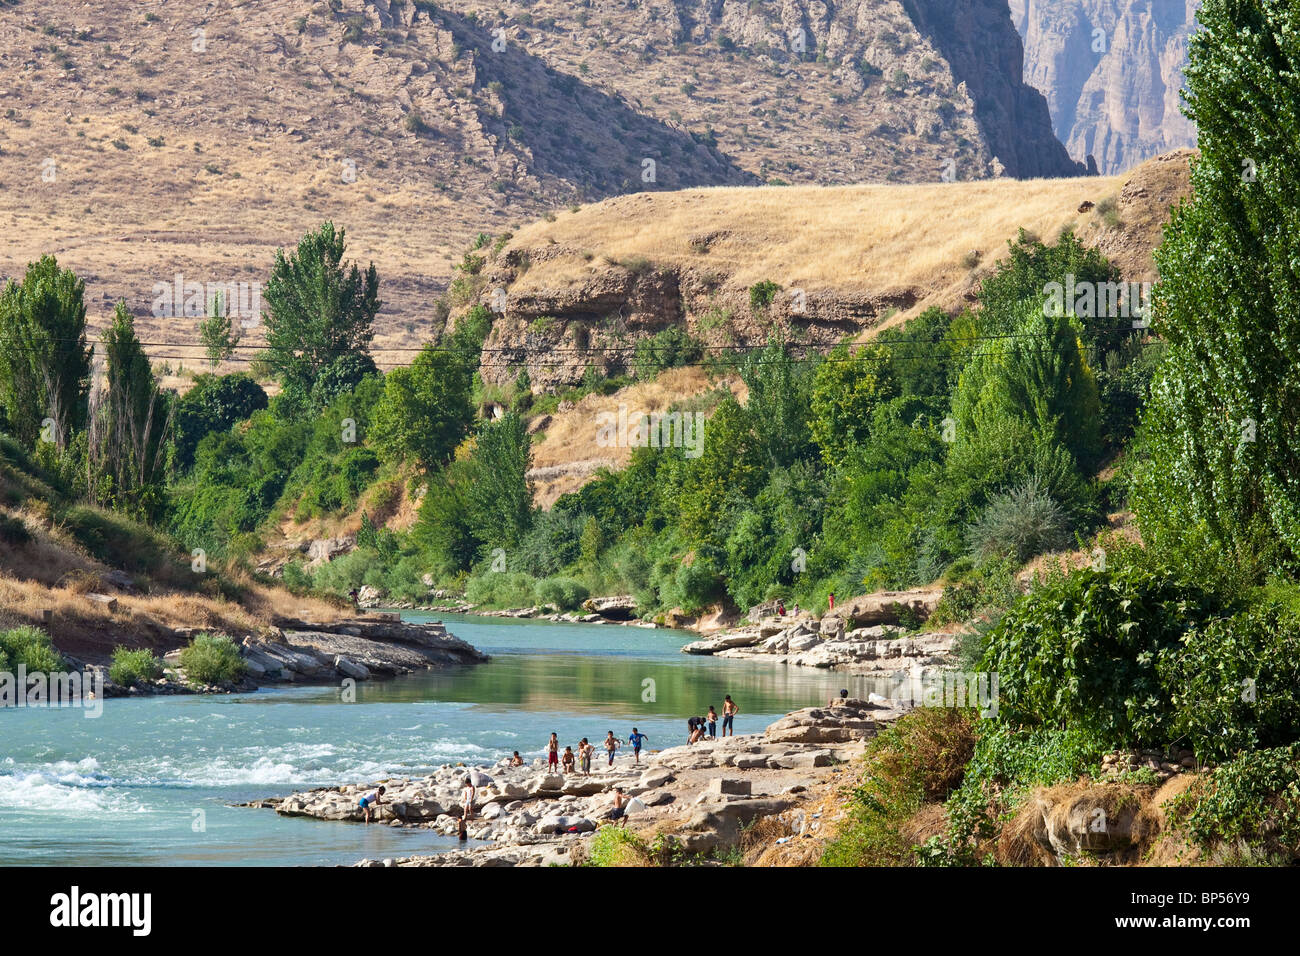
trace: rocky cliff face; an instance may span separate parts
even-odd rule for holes
[[[1188,40],[1201,0],[1009,0],[1012,19],[1025,44],[1024,80],[1046,96],[1056,134],[1077,161],[1093,156],[1101,173],[1119,173],[1154,155],[1195,144],[1195,128],[1179,110]]]
[[[648,113],[695,130],[711,130],[720,150],[743,168],[765,178],[792,182],[935,181],[944,173],[957,179],[1078,175],[1081,171],[1051,132],[1050,117],[1040,95],[1022,80],[1021,46],[1003,0],[843,0],[587,0],[581,6],[565,0],[535,0],[524,15],[502,11],[500,25],[551,66],[598,81]]]

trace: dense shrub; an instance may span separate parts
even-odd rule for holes
[[[1283,849],[1290,859],[1300,856],[1300,743],[1287,746],[1246,753],[1216,768],[1196,781],[1188,790],[1173,799],[1169,813],[1171,825],[1182,828],[1194,843],[1207,847],[1220,842],[1243,841],[1248,845],[1268,849]]]
[[[970,529],[968,535],[972,552],[981,559],[1012,557],[1022,563],[1039,554],[1064,549],[1071,542],[1070,523],[1064,511],[1040,486],[1036,476],[1026,484],[993,498],[978,521]]]
[[[36,627],[26,626],[0,631],[0,670],[14,670],[22,664],[29,674],[61,672],[65,666],[64,658],[54,647],[48,634]]]
[[[1115,570],[1082,569],[1068,575],[1054,575],[1007,611],[991,633],[981,669],[999,675],[1002,716],[1025,725],[1076,726],[1114,745],[1167,742],[1176,708],[1156,666],[1161,654],[1179,648],[1186,630],[1210,619],[1219,610],[1220,600],[1197,585],[1186,583],[1170,573],[1133,565]]]
[[[648,338],[641,339],[636,343],[633,362],[636,379],[652,379],[664,370],[688,365],[699,361],[704,355],[703,345],[683,329],[676,326],[671,326]]]
[[[539,580],[535,586],[535,600],[538,605],[551,605],[561,610],[577,609],[590,596],[590,592],[582,582],[570,577],[555,577]]]
[[[470,577],[466,583],[465,592],[467,600],[473,603],[494,607],[526,607],[534,605],[536,596],[536,580],[530,575],[517,572],[498,572],[487,570]]]
[[[244,675],[246,668],[236,644],[229,636],[222,634],[198,634],[180,654],[180,665],[187,679],[196,683],[213,685],[229,683],[237,680]]]
[[[117,685],[127,687],[153,681],[162,676],[163,670],[163,662],[147,649],[131,650],[120,646],[114,649],[109,670],[109,678]]]
[[[1276,605],[1250,607],[1227,619],[1209,621],[1185,635],[1182,645],[1165,650],[1157,661],[1160,681],[1167,688],[1175,710],[1169,732],[1186,740],[1201,760],[1225,759],[1240,751],[1281,746],[1300,739],[1300,618]]]

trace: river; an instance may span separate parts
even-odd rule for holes
[[[843,686],[859,697],[877,688],[869,679],[768,663],[682,655],[679,647],[695,635],[675,631],[439,615],[451,632],[493,656],[491,662],[358,685],[355,702],[345,702],[338,687],[287,687],[248,694],[110,699],[97,719],[76,708],[0,709],[0,865],[321,865],[445,850],[458,844],[425,830],[296,819],[229,804],[321,785],[367,782],[388,775],[419,775],[444,762],[491,762],[517,749],[527,758],[539,757],[552,730],[569,746],[585,736],[598,746],[608,730],[625,740],[634,725],[648,735],[651,750],[685,743],[685,719],[731,694],[741,708],[737,732],[755,732],[791,709],[825,702]],[[433,616],[407,612],[407,620],[430,620]]]

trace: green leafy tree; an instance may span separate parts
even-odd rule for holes
[[[868,443],[873,412],[888,395],[889,383],[883,363],[887,353],[877,346],[862,346],[853,351],[848,343],[841,343],[829,353],[814,373],[810,399],[811,414],[809,422],[811,436],[827,465],[839,464],[859,445]]]
[[[74,433],[86,426],[91,350],[87,347],[84,284],[71,270],[60,270],[54,257],[46,256],[28,266],[22,283],[10,281],[0,295],[0,419],[16,438],[29,446],[41,436],[43,420],[53,419],[52,440],[61,453],[67,447]]]
[[[770,464],[786,466],[801,458],[807,457],[812,451],[812,438],[809,428],[809,410],[812,380],[810,364],[795,360],[784,342],[773,339],[765,348],[750,355],[741,369],[742,378],[749,389],[746,411],[760,456]]]
[[[88,488],[92,500],[149,520],[159,517],[166,505],[165,487],[168,443],[173,405],[160,390],[144,350],[135,334],[133,318],[122,301],[118,303],[111,323],[101,336],[105,359],[106,383],[91,399]]]
[[[368,355],[374,318],[381,305],[378,295],[378,277],[373,262],[363,274],[355,263],[344,264],[345,232],[327,221],[317,230],[304,235],[295,251],[286,255],[283,249],[277,250],[270,278],[265,288],[267,340],[266,366],[280,381],[285,390],[305,405],[311,401],[312,389],[322,372],[342,355]]]
[[[1100,407],[1096,380],[1087,362],[1077,326],[1071,317],[1044,315],[1041,307],[1028,302],[1021,310],[1024,317],[1014,335],[981,344],[967,369],[962,373],[953,406],[958,441],[968,441],[1007,418],[1027,424],[1039,441],[1067,448],[1084,468],[1092,467],[1100,450]]]
[[[1200,155],[1192,171],[1192,200],[1175,210],[1155,257],[1162,277],[1153,294],[1154,328],[1168,341],[1168,354],[1152,387],[1143,427],[1150,459],[1139,475],[1134,500],[1145,541],[1194,563],[1218,555],[1249,578],[1273,569],[1300,567],[1300,297],[1300,89],[1293,70],[1300,53],[1300,10],[1286,0],[1206,0],[1198,15],[1201,27],[1190,42],[1185,113],[1197,124]]]
[[[194,463],[194,454],[200,441],[210,432],[228,430],[236,423],[248,419],[255,412],[268,406],[268,395],[247,373],[235,373],[223,376],[204,374],[196,376],[190,390],[176,402],[175,419],[175,438],[176,462],[180,468],[189,468]]]
[[[217,293],[213,298],[207,319],[200,323],[199,335],[209,361],[215,370],[221,363],[229,359],[237,346],[241,336],[235,328],[233,319],[227,312],[221,294]]]
[[[522,419],[514,413],[509,413],[497,421],[485,424],[479,432],[473,458],[473,479],[467,494],[473,533],[487,549],[502,548],[509,551],[515,547],[529,528],[532,516],[533,488],[527,476],[531,455],[531,438]]]
[[[393,369],[385,379],[384,394],[373,413],[370,438],[386,459],[393,461],[414,461],[427,473],[433,472],[447,461],[468,432],[474,411],[472,401],[472,376],[469,366],[457,355],[445,349],[427,345],[409,367]]]
[[[580,554],[585,565],[593,566],[596,562],[604,545],[604,538],[599,525],[594,517],[588,516],[583,526],[580,541]]]
[[[1023,304],[1029,299],[1036,307],[1043,304],[1046,286],[1051,283],[1065,284],[1067,275],[1075,275],[1075,285],[1108,283],[1119,280],[1118,270],[1109,264],[1096,248],[1086,248],[1072,232],[1064,233],[1055,246],[1047,246],[1021,229],[1016,241],[1009,243],[1009,254],[981,284],[978,296],[983,307],[979,314],[980,333],[987,335],[1001,335],[1014,332],[1023,317]],[[1089,320],[1085,331],[1090,333],[1095,329],[1115,327],[1118,317],[1112,316]]]

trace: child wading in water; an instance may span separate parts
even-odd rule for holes
[[[386,790],[385,786],[380,786],[377,790],[362,796],[359,800],[359,807],[364,811],[365,819],[365,823],[370,823],[371,819],[372,807],[383,806],[383,801],[382,797]]]

